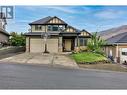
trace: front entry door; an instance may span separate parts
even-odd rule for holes
[[[72,51],[73,49],[73,40],[71,39],[64,39],[64,51]]]

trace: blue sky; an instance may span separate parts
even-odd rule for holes
[[[59,17],[69,24],[81,30],[81,29],[85,29],[90,32],[100,31],[111,28],[123,25],[127,25],[127,6],[15,6],[14,15],[15,15],[13,20],[8,20],[7,31],[10,32],[14,31],[17,32],[28,32],[29,27],[30,28],[28,24],[29,23],[47,16],[57,16]]]

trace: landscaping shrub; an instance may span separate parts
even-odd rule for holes
[[[11,37],[9,41],[10,43],[10,45],[15,46],[25,46],[25,37],[22,33],[20,34],[15,33],[17,32],[13,32],[9,34],[11,34]]]
[[[102,48],[106,43],[103,39],[100,38],[100,36],[97,36],[97,32],[93,34],[89,42],[88,43],[88,50],[92,52],[98,53],[99,54],[104,55],[104,51],[103,53]]]

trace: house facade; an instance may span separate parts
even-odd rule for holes
[[[9,36],[9,33],[6,32],[6,28],[7,22],[5,17],[3,13],[0,13],[0,43],[8,42],[10,34]]]
[[[31,23],[29,23],[30,27],[31,27],[29,32],[24,34],[26,35],[26,52],[32,52],[36,53],[40,52],[44,52],[46,47],[48,52],[53,53],[64,52],[71,51],[79,49],[79,48],[84,49],[86,48],[88,39],[91,37],[91,34],[85,30],[81,30],[77,29],[76,28],[69,25],[64,21],[61,19],[55,16],[53,17],[48,16],[48,17],[43,18],[39,20],[35,21]]]
[[[107,56],[112,56],[113,60],[118,63],[125,63],[123,62],[127,61],[127,32],[119,34],[107,39],[107,41],[106,39],[107,45],[105,45],[103,49]]]

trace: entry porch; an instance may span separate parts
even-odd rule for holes
[[[61,34],[59,37],[59,46],[58,44],[59,48],[59,52],[69,52],[73,51],[78,48],[78,37],[79,33],[64,33],[66,32],[62,33]]]

